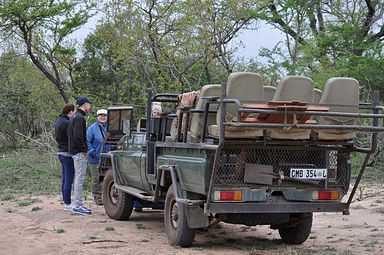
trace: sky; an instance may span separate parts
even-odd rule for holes
[[[278,29],[274,28],[269,25],[264,23],[258,26],[257,30],[242,30],[239,36],[235,41],[242,41],[244,45],[243,44],[243,48],[238,48],[238,56],[243,57],[247,60],[248,59],[257,57],[258,53],[261,48],[265,48],[272,49],[276,44],[284,39],[284,35]]]

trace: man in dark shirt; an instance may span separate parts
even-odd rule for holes
[[[68,128],[68,144],[69,152],[72,156],[74,162],[75,174],[74,197],[74,201],[72,207],[73,212],[84,214],[91,214],[91,210],[83,205],[82,201],[82,197],[83,185],[85,177],[87,164],[87,157],[88,151],[86,137],[86,122],[85,118],[86,114],[90,112],[92,103],[89,98],[84,96],[80,96],[77,100],[76,104],[78,108],[74,116],[70,117]]]

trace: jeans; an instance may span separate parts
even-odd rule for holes
[[[101,199],[102,193],[102,184],[100,181],[100,173],[98,168],[98,164],[88,163],[88,166],[90,170],[92,182],[92,186],[91,189],[95,200],[100,199]]]
[[[74,164],[73,160],[71,156],[66,156],[59,154],[58,157],[61,163],[62,169],[62,195],[64,203],[67,205],[71,204],[71,195],[72,185],[74,177],[74,172],[75,172],[74,168]]]
[[[74,207],[81,206],[83,205],[82,200],[83,183],[84,183],[87,165],[87,160],[83,152],[76,154],[72,156],[74,163],[75,173],[74,194],[74,203],[71,205]]]

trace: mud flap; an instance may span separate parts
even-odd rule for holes
[[[195,229],[197,228],[201,228],[208,227],[209,225],[209,217],[204,214],[204,210],[198,205],[194,205],[192,206],[185,206],[188,224],[189,228]]]

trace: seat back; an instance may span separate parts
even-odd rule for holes
[[[202,87],[199,97],[196,103],[195,109],[200,110],[205,110],[206,102],[208,100],[204,99],[204,97],[215,96],[220,96],[221,89],[221,85],[217,84],[209,84],[211,85],[206,85]],[[192,113],[191,119],[190,122],[190,128],[191,136],[194,138],[200,138],[203,130],[204,114],[202,113]],[[207,125],[211,125],[216,124],[216,113],[208,113]],[[219,104],[211,104],[209,110],[216,111],[217,111],[218,105]]]
[[[273,99],[276,92],[276,87],[272,86],[265,86],[263,87],[264,91],[264,101],[268,102],[273,100],[271,99]]]
[[[181,122],[181,134],[183,134],[185,129],[189,129],[190,125],[186,126],[187,122],[186,114],[184,114],[182,119],[179,120],[180,110],[186,108],[191,109],[195,108],[197,102],[199,97],[200,91],[190,91],[192,92],[187,92],[179,95],[178,97],[178,101],[179,101],[176,113],[176,117],[172,119],[172,123],[170,129],[170,133],[171,139],[172,141],[176,139],[178,130],[179,122]]]
[[[241,105],[251,102],[259,101],[263,101],[264,96],[264,92],[262,84],[262,78],[259,74],[248,72],[236,72],[229,75],[227,82],[227,95],[226,95],[228,99],[235,99],[239,100]],[[234,127],[226,127],[225,133],[225,137],[233,139],[244,138],[248,139],[262,136],[262,130],[256,128]],[[237,110],[236,105],[232,104],[226,104],[226,120],[229,121],[236,120]],[[221,122],[220,113],[220,109],[219,107],[216,120],[217,125],[213,125],[209,126],[209,133],[211,136],[218,137],[220,133],[220,120]]]
[[[330,104],[330,111],[343,112],[357,112],[359,108],[359,84],[357,80],[353,78],[345,77],[335,77],[329,79],[326,83],[322,96],[319,103],[323,105]],[[331,106],[333,105],[339,105],[337,106]],[[341,119],[345,119],[342,116]]]
[[[146,118],[140,118],[137,124],[136,129],[137,132],[142,132],[146,131]]]
[[[347,77],[335,77],[329,79],[326,83],[322,96],[319,102],[320,105],[328,106],[330,112],[341,112],[354,113],[359,111],[359,84],[356,79]],[[356,134],[354,131],[333,130],[318,130],[318,138],[326,140],[345,140],[354,138]],[[322,116],[317,118],[318,124],[343,125],[343,124],[352,125],[356,124],[356,118],[334,116],[330,117]]]
[[[310,78],[302,76],[287,76],[282,79],[279,84],[276,91],[273,101],[300,101],[308,103],[313,105],[314,99],[314,87],[313,82]],[[279,129],[270,129],[270,137],[273,139],[286,139],[291,140],[310,139],[310,130],[298,129],[294,128],[286,130],[281,128]]]
[[[279,84],[276,91],[273,101],[303,101],[309,103],[314,103],[314,87],[312,79],[302,76],[287,76],[282,79]]]
[[[259,74],[248,72],[236,72],[230,74],[227,81],[227,99],[238,99],[241,105],[248,102],[253,101],[263,101],[264,96],[264,92],[262,84],[262,78]],[[236,106],[233,104],[227,104],[226,109],[229,114],[236,116]]]
[[[322,96],[322,91],[319,89],[315,88],[314,91],[314,103],[317,104],[318,104]]]

